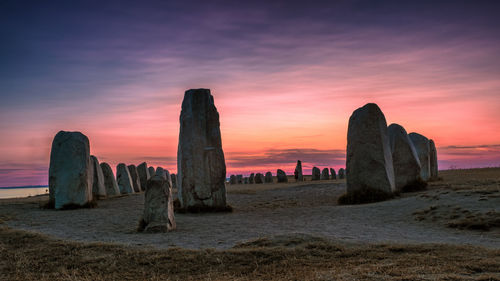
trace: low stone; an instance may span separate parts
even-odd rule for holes
[[[253,184],[254,183],[254,179],[255,177],[254,173],[251,173],[249,177],[249,184]]]
[[[312,179],[313,181],[318,180],[320,180],[321,176],[321,173],[319,168],[315,167],[313,167],[312,170]]]
[[[335,170],[332,168],[330,168],[330,171],[331,179],[336,179],[337,178]]]
[[[145,232],[165,232],[174,230],[176,227],[173,204],[172,191],[169,181],[162,177],[164,176],[155,175],[147,181],[147,186],[144,199],[144,210],[142,222],[142,227]]]
[[[409,134],[409,137],[413,143],[419,159],[421,167],[421,171],[420,174],[423,181],[428,181],[431,175],[430,172],[430,144],[429,139],[422,135],[414,132]]]
[[[148,181],[151,176],[149,173],[149,170],[146,162],[144,162],[137,166],[137,170],[139,178],[140,187],[141,191],[145,191],[145,190],[147,186],[147,179]]]
[[[131,176],[129,170],[125,164],[121,163],[117,165],[117,183],[119,187],[121,195],[122,194],[129,194],[134,193],[134,189]]]
[[[256,184],[263,184],[265,180],[264,177],[264,175],[260,173],[257,173],[255,176],[254,180]]]
[[[120,190],[113,172],[112,169],[108,163],[102,162],[104,163],[100,163],[100,166],[103,173],[105,187],[107,196],[113,196],[120,195]]]
[[[435,144],[433,140],[431,139],[429,140],[430,150],[430,180],[436,180],[439,178],[438,173],[438,169],[437,152]]]
[[[156,175],[163,177],[166,181],[167,177],[166,179],[166,174],[165,170],[161,167],[157,167],[155,172],[155,176]]]
[[[230,178],[229,183],[232,184],[232,185],[237,184],[237,179],[235,175],[231,175]]]
[[[106,189],[104,183],[104,175],[98,160],[95,156],[91,155],[90,157],[93,167],[93,178],[94,176],[93,183],[92,193],[94,199],[102,199],[106,197]]]
[[[328,168],[324,168],[321,173],[320,179],[323,180],[329,180],[330,178],[329,174],[329,170]]]
[[[345,170],[344,168],[340,168],[338,172],[338,179],[344,179],[345,177]]]
[[[243,176],[241,175],[236,175],[238,185],[239,184],[243,184]]]
[[[286,174],[283,170],[279,169],[277,169],[277,182],[280,183],[284,183],[288,182],[288,178]]]
[[[267,173],[266,171],[265,178],[265,182],[268,183],[273,183],[273,177],[271,172],[269,170]]]
[[[134,192],[139,192],[141,191],[141,187],[139,175],[137,169],[138,168],[134,165],[128,165],[127,167],[129,170],[130,175],[132,180]]]
[[[250,183],[249,182],[249,178],[248,177],[244,177],[243,179],[243,183],[246,184]]]

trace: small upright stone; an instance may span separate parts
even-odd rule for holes
[[[149,173],[149,170],[146,162],[144,162],[137,166],[137,170],[139,178],[140,185],[141,191],[145,191],[145,190],[147,186],[147,179],[148,181],[151,176]]]
[[[294,177],[297,182],[299,181],[303,181],[304,180],[303,176],[302,169],[301,161],[299,160],[298,159],[295,170],[294,171]]]
[[[330,178],[329,174],[329,170],[328,168],[324,168],[321,173],[321,180],[329,180]]]
[[[344,168],[340,168],[338,171],[338,179],[344,179],[345,177],[345,170]]]
[[[154,167],[150,166],[149,168],[148,166],[148,170],[150,177],[150,178],[154,176],[156,173],[156,171]]]
[[[155,172],[155,176],[156,175],[163,177],[166,181],[167,177],[166,179],[166,174],[165,170],[161,167],[157,167]]]
[[[286,174],[283,170],[279,169],[277,169],[277,182],[280,183],[284,183],[288,182],[288,178]]]
[[[169,181],[161,176],[155,175],[147,181],[147,186],[144,199],[144,210],[141,227],[145,232],[166,232],[176,229],[176,224],[174,214],[172,191]]]
[[[106,189],[104,183],[104,175],[98,160],[95,156],[91,155],[90,157],[93,167],[93,189],[92,187],[93,198],[98,199],[102,199],[106,197]]]
[[[312,170],[312,179],[313,181],[318,180],[320,180],[321,176],[321,173],[319,168],[315,167],[313,167]]]
[[[331,179],[336,179],[337,178],[335,170],[332,168],[330,168],[330,171]]]
[[[128,165],[127,167],[129,170],[130,175],[132,180],[134,191],[135,192],[140,192],[141,190],[140,185],[141,187],[139,175],[137,169],[138,168],[134,165]]]
[[[439,178],[438,173],[437,151],[434,141],[431,138],[431,140],[429,140],[430,148],[430,179],[432,180],[436,180]]]
[[[430,144],[429,139],[422,135],[417,133],[409,133],[409,137],[413,143],[419,159],[421,167],[421,171],[420,173],[422,180],[427,181],[430,179]]]
[[[80,132],[72,132],[60,131],[55,135],[52,145],[50,157],[49,180],[49,201],[56,209],[60,209],[68,207],[83,206],[92,201],[93,172],[92,165],[90,158],[90,146],[88,138]]]
[[[134,189],[131,176],[130,175],[129,169],[127,167],[124,163],[121,163],[117,165],[117,183],[119,187],[121,195],[122,194],[129,194],[134,193]]]
[[[243,176],[241,175],[236,175],[238,185],[239,184],[243,184]]]
[[[266,171],[265,178],[265,183],[273,183],[273,177],[271,172],[269,170],[267,173]]]
[[[120,190],[116,181],[116,179],[112,170],[112,169],[108,163],[102,162],[104,163],[100,163],[100,166],[103,173],[104,179],[104,183],[106,190],[107,197],[108,196],[113,196],[120,195]]]
[[[265,180],[264,177],[264,175],[260,173],[257,173],[255,176],[255,180],[254,178],[255,184],[263,184]]]
[[[229,183],[232,185],[237,184],[237,179],[235,175],[231,175],[230,178]]]
[[[249,177],[249,184],[253,184],[254,182],[254,177],[255,177],[254,173],[251,173]]]

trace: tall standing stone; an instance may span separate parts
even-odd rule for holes
[[[315,167],[313,167],[312,170],[312,178],[313,182],[315,180],[320,180],[321,176],[321,173],[319,168]]]
[[[352,194],[359,191],[365,191],[376,190],[381,191],[387,194],[392,194],[395,190],[393,162],[387,132],[387,123],[384,115],[378,106],[374,103],[370,103],[354,111],[349,120],[347,142],[346,168],[347,194]]]
[[[93,167],[93,185],[92,190],[93,198],[100,199],[105,198],[106,196],[106,189],[104,183],[104,175],[98,160],[95,156],[91,155],[90,157]]]
[[[260,173],[258,173],[255,175],[254,182],[255,180],[255,184],[263,184],[265,180],[264,177],[264,175]]]
[[[329,174],[329,170],[328,168],[324,168],[321,173],[321,180],[329,180],[330,178]]]
[[[253,184],[254,182],[255,174],[253,173],[251,173],[249,177],[249,184]]]
[[[121,163],[117,165],[117,183],[119,187],[121,195],[122,194],[127,194],[134,193],[134,189],[131,176],[129,170],[125,164]]]
[[[156,173],[156,171],[154,167],[150,166],[149,168],[148,166],[148,170],[150,177],[150,178],[154,176]]]
[[[405,129],[401,126],[397,124],[391,124],[388,128],[388,133],[390,145],[393,161],[395,181],[395,186],[398,191],[404,191],[405,187],[416,186],[414,185],[419,184],[422,180],[420,176],[421,168],[420,162],[412,141],[410,139]]]
[[[335,170],[332,168],[330,168],[330,171],[331,179],[336,179],[337,178]]]
[[[273,177],[271,172],[269,170],[267,173],[266,171],[265,178],[265,182],[268,183],[273,183]]]
[[[284,183],[288,182],[288,178],[286,174],[283,170],[279,169],[277,169],[277,182],[280,183]]]
[[[144,210],[142,220],[142,227],[145,232],[165,232],[173,230],[176,228],[176,224],[174,216],[173,200],[172,195],[172,189],[168,180],[167,180],[161,176],[155,175],[147,181],[147,186],[144,199]]]
[[[344,168],[340,168],[338,171],[338,179],[344,179],[345,177],[345,170]]]
[[[147,181],[150,179],[151,175],[149,174],[149,170],[146,162],[144,162],[137,166],[137,170],[139,178],[140,186],[141,191],[145,191],[147,186]]]
[[[93,171],[90,156],[90,146],[88,138],[80,132],[71,132],[61,131],[56,134],[52,143],[49,172],[49,199],[56,209],[59,209],[72,206],[82,206],[88,204],[92,199]]]
[[[127,167],[129,170],[130,175],[132,180],[134,191],[135,192],[139,192],[141,191],[141,187],[139,175],[137,169],[138,168],[134,165],[128,165]]]
[[[210,210],[211,209],[227,209],[225,184],[226,176],[226,168],[221,138],[219,116],[209,89],[192,89],[185,92],[180,119],[180,127],[178,151],[178,186],[179,190],[178,194],[182,208],[187,210],[194,209]]]
[[[427,181],[430,179],[430,146],[429,139],[422,135],[414,132],[409,134],[409,137],[413,143],[417,153],[421,166],[421,173],[420,173],[422,180]]]
[[[301,161],[299,160],[298,159],[295,170],[294,171],[294,177],[296,181],[302,181],[304,180],[303,175]]]
[[[100,163],[101,169],[103,173],[104,179],[104,183],[106,190],[107,197],[108,196],[113,196],[120,195],[120,190],[113,172],[112,169],[108,163],[102,162],[104,163]]]
[[[431,138],[429,141],[430,149],[430,179],[433,180],[437,180],[438,178],[438,171],[437,152],[436,147],[434,142]]]

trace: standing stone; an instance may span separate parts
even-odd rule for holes
[[[421,173],[420,173],[422,180],[427,181],[430,179],[430,146],[429,139],[424,136],[417,133],[409,133],[409,137],[413,143],[419,159],[421,167]]]
[[[145,191],[147,186],[147,181],[150,179],[151,175],[149,174],[149,170],[146,162],[144,162],[137,166],[137,170],[139,178],[140,186],[141,191]]]
[[[421,168],[420,162],[413,144],[404,128],[397,124],[391,124],[388,128],[388,133],[394,168],[395,184],[396,190],[400,191],[404,191],[405,187],[414,186],[420,184],[422,180],[420,176]]]
[[[172,188],[177,188],[177,178],[176,174],[172,173],[171,176]]]
[[[139,175],[137,169],[138,168],[134,165],[128,165],[129,172],[132,180],[134,191],[135,192],[139,192],[141,191],[141,187]]]
[[[242,184],[243,182],[243,176],[241,175],[236,175],[237,181],[238,184]]]
[[[146,232],[165,232],[173,230],[176,228],[176,224],[174,216],[173,200],[172,195],[172,190],[168,180],[167,180],[161,176],[155,175],[147,181],[147,186],[144,199],[144,210],[141,228]]]
[[[117,183],[119,187],[121,195],[122,194],[127,194],[134,193],[134,190],[131,176],[129,170],[125,164],[121,163],[117,165]]]
[[[248,177],[244,177],[243,179],[243,183],[246,184],[250,183],[249,182],[249,178]]]
[[[92,190],[93,198],[100,199],[105,198],[106,196],[106,189],[104,183],[104,175],[98,160],[95,156],[91,155],[90,157],[93,167],[93,185]]]
[[[298,159],[294,173],[294,177],[297,182],[299,181],[303,181],[304,180],[303,175],[301,161],[299,160]]]
[[[337,177],[336,178],[336,173],[334,169],[332,168],[330,168],[330,171],[331,179],[336,179]]]
[[[315,167],[313,167],[312,170],[312,178],[313,182],[315,180],[320,180],[321,176],[321,173],[319,168]]]
[[[166,181],[167,177],[166,179],[166,174],[165,170],[161,167],[157,167],[155,172],[155,176],[156,175],[163,177]]]
[[[346,170],[347,180],[347,194],[352,194],[356,192],[375,190],[381,191],[388,194],[392,194],[395,190],[393,162],[387,132],[387,123],[384,115],[378,106],[373,103],[369,103],[353,112],[349,120],[347,142]]]
[[[231,175],[230,178],[229,183],[233,185],[233,184],[237,184],[237,179],[235,175]]]
[[[328,168],[324,168],[321,173],[321,175],[320,179],[323,180],[329,180],[330,178],[329,174],[329,170]]]
[[[267,173],[266,171],[265,178],[265,183],[273,183],[273,177],[271,172],[269,170]]]
[[[279,169],[277,169],[277,182],[280,183],[284,183],[288,182],[288,178],[286,174],[283,170]]]
[[[249,177],[249,184],[253,184],[254,182],[254,177],[255,177],[254,173],[251,173]]]
[[[263,184],[265,180],[264,177],[264,175],[260,173],[257,173],[255,176],[254,180],[256,184]]]
[[[431,138],[429,141],[430,147],[430,179],[433,180],[437,180],[438,178],[438,171],[437,152],[436,147],[434,142]]]
[[[344,179],[345,177],[345,172],[344,168],[340,168],[338,172],[338,178],[340,179]]]
[[[227,209],[225,184],[226,176],[226,168],[221,139],[219,116],[209,89],[192,89],[185,92],[180,119],[180,127],[178,151],[178,196],[182,207],[188,211],[193,210]]]
[[[55,135],[52,145],[50,158],[49,177],[49,198],[50,202],[57,209],[76,206],[82,206],[92,201],[93,170],[90,158],[90,146],[88,138],[80,132],[72,132],[60,131]]]
[[[172,184],[171,178],[171,175],[169,171],[170,170],[164,169],[165,175],[165,179],[166,177],[167,181],[169,181],[170,186],[174,186]]]
[[[148,170],[150,177],[150,178],[154,176],[156,173],[156,171],[154,167],[150,166],[149,168],[148,166]]]
[[[120,190],[116,181],[116,179],[112,170],[109,164],[104,162],[100,164],[101,169],[103,173],[104,179],[104,183],[106,190],[107,197],[108,196],[113,196],[120,195]]]

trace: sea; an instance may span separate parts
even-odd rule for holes
[[[0,199],[13,198],[20,198],[39,195],[48,194],[48,186],[23,186],[19,187],[0,187]]]

